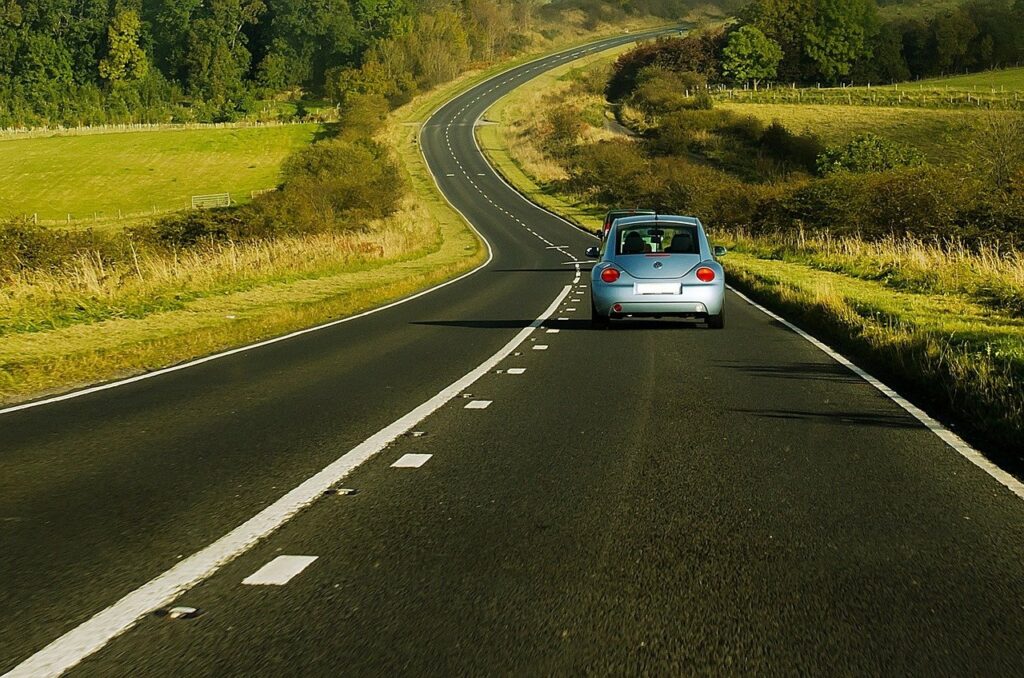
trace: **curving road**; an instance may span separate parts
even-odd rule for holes
[[[590,332],[586,278],[573,262],[592,239],[522,199],[496,176],[475,146],[473,125],[492,102],[542,70],[637,37],[623,36],[517,67],[466,92],[437,111],[423,128],[421,146],[442,191],[488,241],[493,257],[483,269],[441,289],[365,317],[144,381],[0,416],[0,672],[37,676],[72,668],[75,675],[598,674],[1020,674],[1024,654],[1024,502],[871,385],[777,320],[731,294],[726,331],[647,323],[609,332]],[[172,605],[198,608],[194,619],[158,614]]]

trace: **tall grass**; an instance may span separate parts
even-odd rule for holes
[[[136,252],[127,262],[110,263],[93,251],[80,252],[57,270],[26,270],[11,274],[0,288],[0,336],[18,332],[49,330],[84,322],[96,322],[116,318],[140,318],[152,313],[183,308],[190,301],[208,296],[250,289],[258,285],[356,270],[414,255],[437,239],[436,228],[429,219],[421,219],[415,206],[408,202],[397,217],[369,222],[365,230],[294,235],[246,242],[212,243],[181,251],[150,249]]]
[[[866,280],[880,281],[892,289],[923,294],[962,295],[1012,315],[1024,315],[1024,252],[994,244],[970,246],[957,239],[934,241],[890,236],[882,239],[869,241],[853,237],[837,237],[826,233],[809,236],[802,230],[754,236],[739,230],[721,234],[735,249],[765,258],[796,262]]]

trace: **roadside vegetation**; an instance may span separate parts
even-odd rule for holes
[[[725,263],[731,283],[844,350],[946,419],[1006,467],[1024,472],[1024,305],[1024,254],[1019,247],[1024,225],[1024,115],[1011,111],[976,111],[830,107],[823,121],[820,106],[723,103],[706,85],[721,68],[721,38],[713,32],[651,43],[611,59],[597,59],[583,71],[566,68],[513,92],[488,113],[497,123],[480,129],[481,144],[506,177],[536,201],[596,231],[604,209],[625,204],[697,215],[709,225],[717,242],[731,248]],[[955,126],[938,123],[955,115]],[[788,115],[754,115],[761,110]],[[957,152],[941,151],[949,143]]]

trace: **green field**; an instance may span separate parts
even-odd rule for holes
[[[942,78],[935,78],[902,85],[900,87],[947,87],[957,89],[983,88],[1012,91],[1024,91],[1024,67],[989,71]]]
[[[719,103],[717,107],[758,118],[767,123],[777,120],[794,132],[810,131],[818,135],[826,144],[833,145],[848,141],[857,135],[868,132],[913,146],[923,152],[930,161],[937,163],[951,163],[962,159],[962,144],[968,143],[972,120],[989,111],[950,110],[832,105],[788,104]],[[995,115],[1008,115],[1012,113],[999,111]]]
[[[220,128],[167,130],[26,138],[0,141],[0,216],[38,214],[39,220],[66,220],[68,213],[75,220],[108,220],[139,213],[187,208],[193,194],[230,192],[233,199],[248,200],[252,191],[276,186],[281,164],[288,154],[310,142],[320,126],[313,124],[253,128]]]

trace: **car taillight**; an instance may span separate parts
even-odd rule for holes
[[[607,268],[603,269],[600,275],[602,281],[606,283],[612,283],[618,280],[620,276],[620,271],[612,266]]]
[[[697,269],[696,276],[700,281],[705,282],[712,282],[715,278],[715,272],[711,269],[707,267],[702,267]]]

